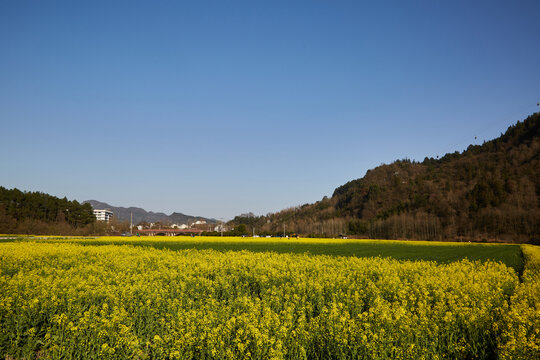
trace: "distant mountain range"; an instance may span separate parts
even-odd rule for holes
[[[213,219],[197,216],[186,215],[182,213],[175,212],[170,215],[160,212],[147,211],[141,208],[135,207],[118,207],[110,205],[106,203],[95,200],[87,200],[82,203],[88,203],[95,209],[110,209],[114,214],[116,218],[122,221],[129,221],[132,213],[133,217],[133,223],[136,224],[142,221],[154,223],[159,221],[164,223],[187,224],[200,220],[204,220],[208,223],[216,223],[217,221]]]

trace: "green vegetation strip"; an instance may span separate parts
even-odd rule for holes
[[[422,261],[434,261],[440,263],[448,263],[464,259],[484,261],[489,260],[502,263],[513,268],[520,275],[523,270],[523,257],[520,245],[498,244],[460,243],[415,241],[360,240],[324,239],[296,239],[223,237],[176,237],[172,238],[160,237],[103,237],[99,238],[83,239],[79,238],[65,239],[52,238],[39,241],[56,242],[67,242],[85,245],[117,245],[148,246],[159,249],[182,250],[190,249],[205,250],[211,249],[223,252],[228,251],[242,251],[288,253],[295,254],[308,253],[314,255],[346,256],[363,257],[389,257],[399,260]]]

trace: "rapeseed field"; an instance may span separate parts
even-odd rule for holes
[[[107,236],[95,238],[65,238],[41,237],[37,239],[28,238],[19,240],[32,241],[67,242],[85,245],[125,245],[151,247],[162,249],[181,250],[192,249],[205,250],[210,249],[222,251],[238,251],[245,250],[253,252],[304,253],[309,253],[313,255],[322,255],[368,257],[389,257],[400,260],[422,260],[435,261],[439,263],[447,263],[467,258],[472,261],[477,260],[485,261],[490,260],[503,263],[519,272],[523,271],[523,261],[522,252],[519,245],[513,244],[499,244],[456,242],[410,241],[359,239],[282,238],[222,237],[198,236],[194,237],[184,236],[170,237],[166,236],[146,237],[132,237]]]
[[[0,242],[0,357],[33,359],[366,359],[539,359],[540,297],[540,252],[537,247],[524,246],[525,268],[521,279],[515,269],[500,262],[463,260],[446,263],[430,261],[409,261],[377,257],[367,258],[290,253],[186,249],[176,251],[151,247],[108,245],[87,245],[50,241]]]

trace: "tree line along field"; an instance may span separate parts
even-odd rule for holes
[[[52,239],[0,242],[0,356],[7,358],[186,359],[540,359],[540,249],[534,246],[382,242],[358,242],[357,247],[351,247],[354,242],[342,240],[298,239],[291,243],[269,239],[142,239],[138,238]],[[396,259],[401,251],[409,251],[408,260]],[[456,259],[466,253],[472,254],[468,259]],[[378,245],[380,254],[372,256]],[[454,254],[460,246],[464,253]],[[524,268],[518,262],[523,256]],[[265,243],[269,251],[261,251]]]

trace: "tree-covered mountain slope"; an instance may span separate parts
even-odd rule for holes
[[[292,232],[329,235],[354,234],[378,238],[463,239],[502,239],[512,241],[535,241],[540,236],[540,113],[536,113],[510,127],[502,136],[481,145],[471,145],[465,151],[448,154],[440,159],[427,158],[422,162],[401,160],[369,170],[363,178],[353,180],[335,189],[331,198],[324,198],[320,201],[261,217],[238,217],[233,221],[259,227],[260,231],[279,232],[285,228]]]

